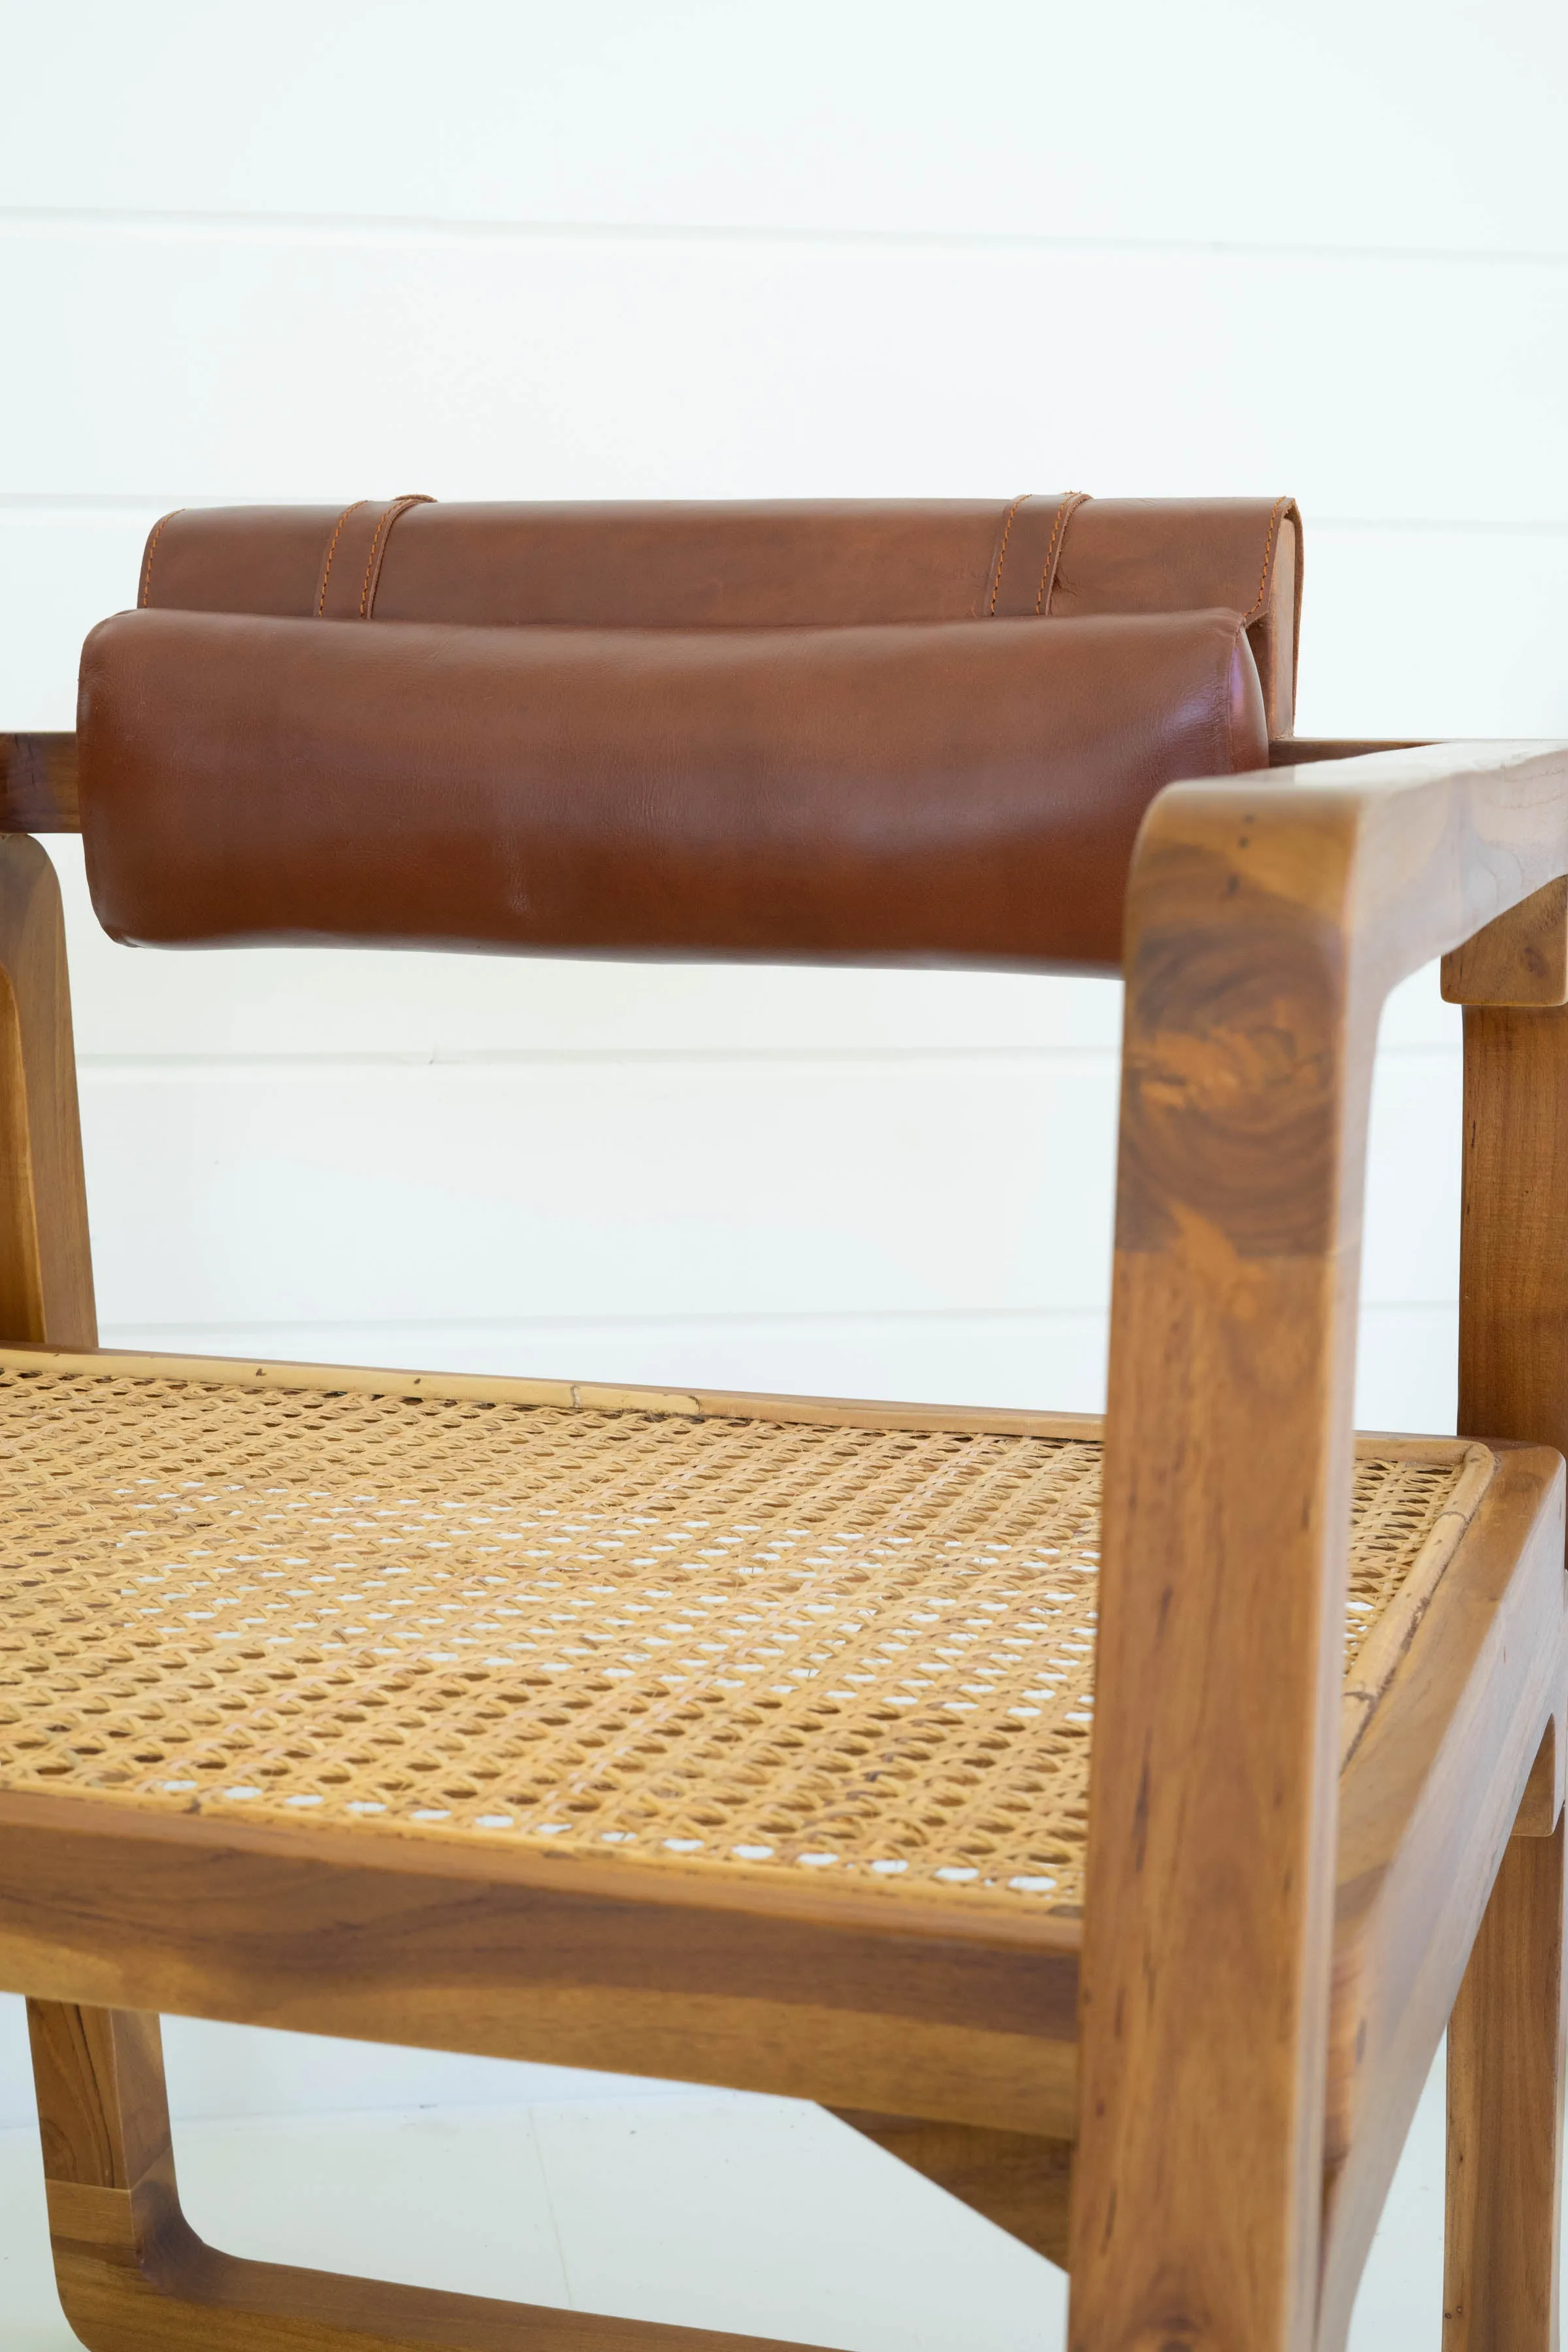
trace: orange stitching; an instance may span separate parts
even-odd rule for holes
[[[350,505],[340,516],[328,548],[318,602],[317,617],[323,616],[327,586],[338,541],[349,516],[366,504],[367,500],[362,499]]]
[[[364,619],[377,550],[390,518],[398,510],[403,502],[399,500],[384,509],[378,521],[373,539],[363,582],[359,610],[361,618]]]
[[[1087,494],[1068,493],[1064,496],[1057,514],[1050,541],[1047,547],[1035,607],[1036,617],[1040,616],[1047,585],[1052,581],[1053,562],[1058,539],[1065,527],[1065,521],[1079,502],[1084,502]]]
[[[1019,509],[1032,494],[1026,493],[1016,498],[1006,513],[988,611],[988,617],[994,616],[1008,542],[1014,520]]]
[[[426,494],[405,494],[394,500],[384,511],[378,523],[367,562],[360,604],[360,618],[367,618],[373,581],[376,569],[377,549],[384,537],[389,539],[391,525],[416,504],[435,502]]]
[[[1292,502],[1289,498],[1281,498],[1276,503],[1271,514],[1266,542],[1259,588],[1253,606],[1244,618],[1250,622],[1263,613],[1268,582],[1273,541],[1278,526],[1286,509]]]
[[[169,521],[184,509],[177,509],[162,518],[155,527],[149,541],[144,557],[139,602],[141,606],[145,607],[149,604],[153,560],[159,541]]]

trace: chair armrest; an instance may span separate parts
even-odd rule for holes
[[[77,739],[73,732],[0,734],[0,833],[80,832],[77,772]]]
[[[1148,812],[1128,897],[1125,1031],[1082,2023],[1082,2149],[1074,2196],[1073,2343],[1099,2347],[1157,2341],[1171,2311],[1202,2315],[1202,2342],[1306,2346],[1316,2308],[1337,1819],[1339,1712],[1349,1526],[1352,1382],[1367,1118],[1378,1016],[1392,986],[1490,926],[1486,988],[1508,993],[1510,942],[1539,961],[1541,907],[1526,907],[1568,871],[1568,745],[1444,744],[1167,790]]]
[[[0,734],[0,831],[62,832],[79,831],[75,737],[73,733]],[[1414,747],[1403,741],[1279,738],[1269,742],[1269,767],[1279,768],[1340,759],[1358,754]]]

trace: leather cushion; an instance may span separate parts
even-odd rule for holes
[[[529,504],[362,500],[348,508],[192,509],[165,518],[149,537],[140,598],[147,608],[244,612],[285,616],[606,627],[744,628],[1234,609],[1247,621],[1274,735],[1290,732],[1300,604],[1300,517],[1291,499],[1121,500],[1055,493],[1011,500],[959,500]]]
[[[83,650],[79,727],[82,818],[93,904],[110,933],[137,942],[336,941],[489,949],[1108,968],[1118,963],[1125,875],[1143,810],[1166,782],[1267,765],[1268,738],[1258,677],[1241,617],[1229,612],[1093,619],[1059,630],[1029,620],[715,633],[473,628],[417,623],[341,628],[306,621],[142,610],[100,624]]]

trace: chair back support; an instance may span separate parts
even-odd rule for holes
[[[153,609],[510,625],[712,629],[1124,614],[1229,608],[1246,621],[1274,738],[1292,732],[1300,597],[1300,519],[1293,499],[1121,500],[1068,493],[997,500],[818,501],[600,504],[463,504],[409,498],[333,508],[186,509],[163,520],[148,538],[138,602]]]
[[[1299,522],[1290,501],[1093,501],[1076,495],[1012,502],[605,507],[447,507],[420,498],[328,509],[197,510],[167,517],[148,540],[138,609],[100,625],[84,648],[79,726],[82,822],[95,908],[114,937],[155,945],[308,940],[547,951],[1114,969],[1121,960],[1121,901],[1139,823],[1165,783],[1268,765],[1270,707],[1293,697]]]
[[[80,730],[83,828],[94,907],[111,935],[144,944],[325,941],[542,951],[1108,968],[1119,962],[1124,883],[1144,808],[1166,782],[1267,764],[1259,685],[1241,623],[1227,612],[1085,621],[1068,628],[951,624],[721,633],[479,628],[414,623],[363,630],[251,616],[137,612],[101,625],[84,651]]]

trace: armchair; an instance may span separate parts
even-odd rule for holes
[[[1292,504],[1147,505],[1066,498],[995,508],[257,509],[170,518],[149,541],[139,604],[88,641],[79,739],[8,739],[0,842],[0,1085],[9,1177],[0,1214],[0,1404],[8,1529],[0,1600],[0,1985],[27,1993],[61,2300],[90,2352],[710,2347],[740,2339],[287,2271],[205,2247],[180,2214],[156,2032],[160,2011],[708,2081],[814,2099],[1070,2269],[1073,2352],[1327,2352],[1339,2344],[1399,2147],[1444,2027],[1450,2032],[1446,2352],[1543,2352],[1554,2343],[1562,2098],[1568,1218],[1568,746],[1300,744],[1290,739],[1300,530]],[[36,833],[82,826],[99,916],[118,937],[172,947],[254,939],[1124,970],[1127,990],[1109,1406],[1105,1419],[130,1355],[97,1349],[58,891]],[[1434,955],[1467,1015],[1459,1438],[1353,1437],[1351,1383],[1372,1049],[1387,990]]]

